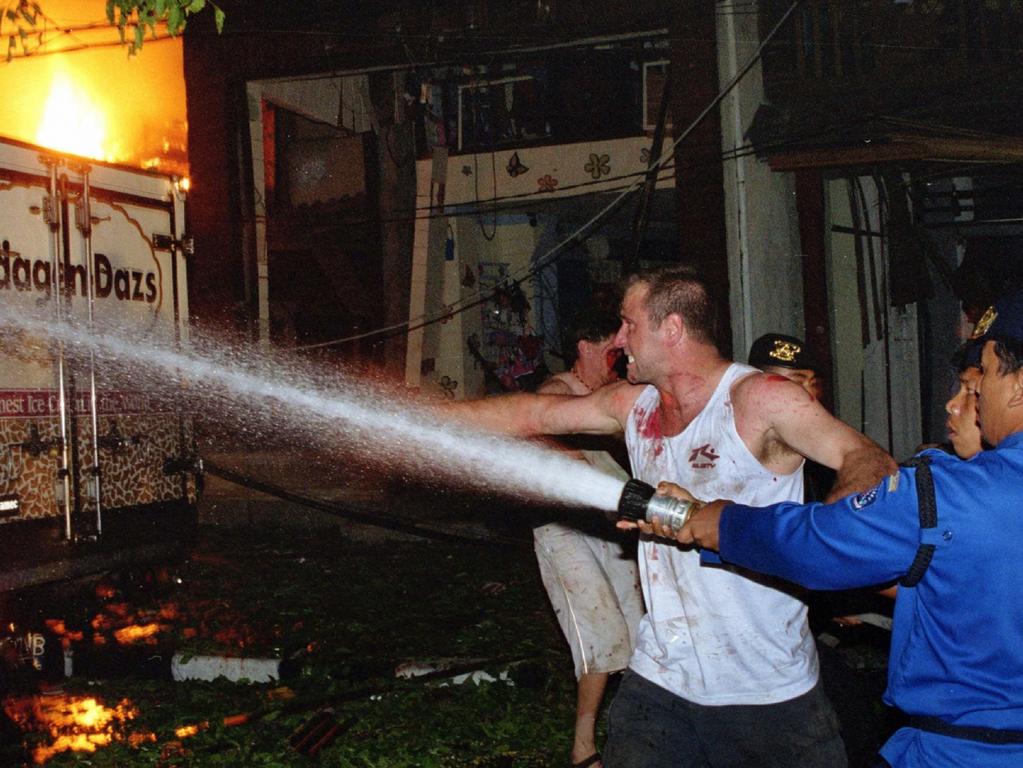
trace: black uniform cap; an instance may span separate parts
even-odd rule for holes
[[[1003,341],[1018,344],[1023,343],[1023,289],[1019,289],[999,299],[979,320],[969,343],[981,348],[987,340]]]
[[[748,358],[748,364],[758,368],[773,366],[795,369],[817,370],[817,363],[804,342],[796,337],[775,333],[769,333],[761,336],[751,346]]]

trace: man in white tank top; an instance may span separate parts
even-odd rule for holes
[[[724,359],[717,348],[715,309],[706,283],[690,270],[675,266],[632,278],[626,286],[616,343],[629,357],[629,381],[606,386],[586,397],[515,395],[462,404],[461,411],[473,421],[517,434],[611,433],[624,429],[634,475],[648,483],[675,482],[702,498],[733,498],[751,504],[803,499],[801,470],[804,455],[838,471],[831,499],[867,489],[895,469],[895,462],[876,444],[833,417],[797,384]],[[818,685],[817,659],[803,604],[779,585],[744,571],[702,566],[697,552],[645,535],[638,551],[646,610],[630,665],[612,705],[603,763],[607,768],[816,766],[838,768],[846,763],[834,716]]]

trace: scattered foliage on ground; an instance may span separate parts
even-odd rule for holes
[[[158,577],[108,579],[96,585],[88,610],[76,602],[66,613],[86,617],[65,631],[96,654],[124,652],[108,638],[128,621],[158,621],[160,631],[141,640],[146,654],[173,653],[287,658],[280,681],[260,685],[140,678],[129,675],[99,681],[77,675],[63,682],[64,694],[86,694],[110,703],[129,699],[138,713],[112,743],[93,752],[61,752],[46,765],[135,766],[308,766],[310,744],[301,742],[318,722],[330,722],[333,736],[314,755],[321,766],[563,766],[569,753],[574,706],[574,685],[568,653],[547,602],[530,549],[417,542],[355,543],[339,533],[204,528],[190,559]],[[399,666],[423,676],[399,679],[394,673]],[[44,734],[27,734],[26,747],[45,739]],[[458,685],[451,681],[467,673],[473,677]],[[177,730],[190,726],[196,732],[181,736]]]

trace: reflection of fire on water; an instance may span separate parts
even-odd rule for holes
[[[137,710],[127,698],[113,707],[105,706],[92,697],[57,695],[53,696],[30,696],[6,699],[3,706],[9,718],[25,732],[46,732],[53,743],[35,747],[32,758],[36,764],[42,764],[55,755],[65,751],[93,752],[115,740],[123,740],[134,746],[157,741],[154,733],[123,733],[124,726],[137,716]]]

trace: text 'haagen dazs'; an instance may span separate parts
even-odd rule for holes
[[[96,297],[101,299],[113,296],[116,300],[154,303],[159,295],[156,272],[124,268],[115,268],[108,257],[100,252],[94,255],[94,284]],[[16,252],[8,250],[6,241],[0,255],[0,290],[35,291],[49,295],[51,287],[51,262],[41,259],[33,260],[22,257]],[[67,294],[86,295],[86,269],[84,265],[61,265],[59,271],[61,282]]]

